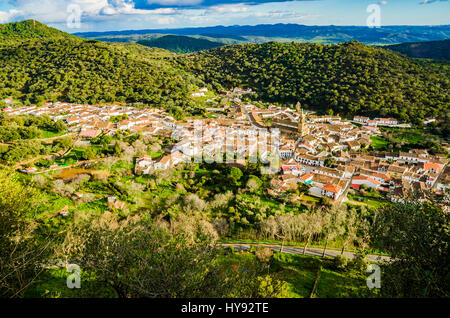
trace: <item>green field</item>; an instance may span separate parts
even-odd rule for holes
[[[383,137],[375,136],[370,137],[370,138],[372,142],[372,146],[374,150],[379,151],[381,151],[386,150],[388,143]]]
[[[333,260],[328,258],[324,259],[314,256],[309,256],[280,253],[275,252],[271,260],[269,272],[279,279],[287,282],[289,297],[296,298],[310,298],[317,276],[319,269],[320,273],[315,293],[312,297],[325,298],[334,298],[357,297],[367,296],[370,292],[366,286],[366,277],[355,270],[350,268],[343,270],[336,270],[333,264]],[[254,254],[249,252],[241,252],[225,256],[220,260],[224,266],[230,266],[244,262],[256,258]]]
[[[46,130],[42,130],[42,137],[43,139],[52,138],[64,135],[68,133],[67,131],[59,132],[48,131]]]
[[[384,202],[385,201],[376,198],[370,197],[365,197],[354,195],[348,194],[348,199],[359,204],[364,204],[370,207],[377,208],[379,208]],[[351,204],[352,204],[352,202],[348,202]]]

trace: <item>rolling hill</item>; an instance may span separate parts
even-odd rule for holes
[[[0,24],[0,44],[10,43],[19,40],[42,39],[73,39],[77,37],[53,28],[46,26],[46,25],[34,20],[25,20],[25,21],[6,24]]]
[[[404,54],[410,57],[417,58],[425,58],[450,61],[450,39],[440,41],[434,41],[414,43],[401,43],[403,44],[385,46],[385,48]]]
[[[414,60],[403,56],[389,50],[367,46],[358,42],[352,42],[336,45],[308,44],[287,44],[271,42],[263,44],[232,45],[179,57],[179,62],[187,69],[195,73],[202,79],[218,88],[230,88],[238,86],[250,87],[256,90],[259,98],[272,102],[295,104],[298,100],[309,109],[325,113],[347,115],[390,116],[406,121],[414,121],[428,117],[450,118],[450,69],[448,64],[436,64]]]
[[[261,44],[230,45],[183,55],[178,55],[159,48],[151,48],[133,43],[107,43],[79,38],[33,21],[1,25],[3,43],[0,47],[0,98],[11,97],[20,100],[25,104],[39,104],[45,101],[62,101],[97,104],[121,102],[159,106],[166,109],[178,118],[186,113],[197,114],[202,112],[202,107],[195,104],[190,95],[195,88],[209,84],[216,88],[243,86],[255,89],[259,98],[270,102],[292,104],[299,101],[307,108],[323,113],[347,115],[390,116],[406,121],[416,121],[430,116],[447,120],[450,116],[450,64],[409,58],[389,50],[368,46],[354,41],[337,45],[291,43],[287,44],[272,42]],[[192,49],[201,42],[183,38]],[[177,43],[178,38],[170,37],[168,43]]]
[[[196,38],[188,36],[167,35],[157,38],[149,40],[143,40],[136,42],[139,44],[150,47],[155,47],[165,49],[177,53],[187,53],[199,51],[219,47],[224,45],[222,43],[210,41],[205,39]]]
[[[167,51],[134,44],[105,43],[83,39],[59,32],[38,23],[37,35],[33,33],[29,21],[2,26],[2,30],[26,30],[25,32],[4,32],[5,44],[0,47],[0,98],[11,97],[22,101],[25,105],[42,103],[44,101],[62,101],[93,104],[125,102],[159,106],[168,110],[175,116],[180,117],[185,112],[196,113],[200,111],[190,97],[190,92],[203,83],[180,68],[174,61],[174,55]]]

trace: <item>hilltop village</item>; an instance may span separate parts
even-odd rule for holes
[[[337,116],[318,116],[305,112],[299,102],[295,109],[270,105],[264,108],[256,106],[249,102],[242,102],[240,98],[253,92],[237,88],[230,92],[222,92],[223,96],[229,97],[230,103],[210,109],[215,115],[210,118],[176,120],[162,110],[151,108],[142,109],[115,105],[106,106],[84,105],[56,102],[37,107],[4,108],[3,112],[13,115],[47,115],[55,121],[62,120],[67,124],[69,136],[73,137],[76,143],[89,144],[90,140],[105,135],[113,136],[121,131],[168,138],[173,141],[169,151],[158,158],[146,155],[135,158],[135,175],[148,174],[155,170],[164,170],[184,162],[212,159],[222,163],[224,153],[232,153],[232,158],[227,163],[238,166],[245,166],[251,156],[256,153],[261,158],[267,157],[269,153],[276,153],[279,158],[269,191],[272,196],[282,196],[301,185],[307,186],[310,196],[326,198],[332,202],[345,202],[350,189],[357,191],[362,189],[379,193],[393,201],[401,201],[412,196],[422,198],[429,191],[439,194],[448,193],[450,185],[450,170],[444,155],[430,155],[426,149],[413,149],[407,152],[384,152],[368,151],[374,136],[380,135],[380,127],[409,127],[392,118],[373,118],[356,116],[350,121]],[[39,173],[39,169],[33,165],[22,169],[23,173]],[[203,98],[208,90],[204,88],[191,95]],[[276,140],[270,138],[270,134],[276,130],[280,133]],[[244,138],[244,142],[239,142],[239,136]]]

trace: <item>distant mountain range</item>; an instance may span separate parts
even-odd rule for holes
[[[425,58],[450,61],[450,39],[440,41],[434,41],[414,43],[405,43],[396,45],[384,46],[389,49],[406,55],[410,57],[417,58]]]
[[[384,26],[380,28],[370,28],[362,26],[310,26],[295,24],[263,24],[265,25],[247,26],[221,26],[190,28],[168,29],[129,30],[121,31],[76,33],[75,35],[86,38],[93,39],[101,38],[112,41],[116,38],[121,38],[122,41],[145,38],[146,35],[154,34],[200,36],[214,38],[219,42],[228,44],[237,43],[262,43],[274,40],[281,42],[297,41],[302,42],[329,43],[340,43],[355,40],[367,44],[395,44],[409,42],[417,42],[443,40],[450,38],[450,25],[434,26]]]

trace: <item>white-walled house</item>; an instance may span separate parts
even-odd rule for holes
[[[377,189],[380,185],[381,183],[374,179],[370,177],[364,176],[354,176],[352,180],[352,187],[355,188],[359,189],[361,185],[364,185],[368,187]]]

